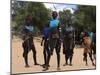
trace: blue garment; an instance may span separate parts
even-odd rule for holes
[[[33,27],[34,26],[25,26],[25,29],[29,30],[31,32],[34,30]]]
[[[31,26],[27,26],[26,24],[25,28],[25,32],[34,32],[34,30],[33,26],[29,25]]]
[[[59,20],[57,19],[53,19],[55,20],[50,21],[50,28],[53,28],[58,26],[59,22]]]
[[[94,36],[93,32],[89,32],[89,35],[92,42],[93,40],[93,34]]]
[[[49,36],[50,29],[48,28],[44,28],[43,33],[45,39],[47,39]]]
[[[66,27],[65,30],[67,32],[71,32],[75,29],[71,26],[70,27]]]

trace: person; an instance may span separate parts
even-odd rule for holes
[[[47,61],[47,57],[51,55],[50,54],[49,50],[50,52],[49,47],[49,38],[50,28],[49,27],[45,27],[43,31],[43,35],[41,43],[41,46],[45,45],[44,46],[43,51],[44,59],[44,63],[43,66],[42,64],[43,68],[45,68]],[[43,43],[44,43],[44,44],[43,45]]]
[[[87,66],[88,65],[87,60],[87,55],[88,53],[93,66],[95,65],[93,61],[92,54],[91,41],[91,39],[88,32],[85,32],[84,41],[84,46],[85,44],[84,50],[83,57],[84,55],[83,60],[84,61],[87,63],[85,65]]]
[[[95,62],[95,67],[96,65],[96,33],[94,33],[93,41],[93,45],[92,50],[93,48],[93,54]]]
[[[91,31],[88,32],[88,33],[91,40],[91,48],[93,53],[92,53],[94,57],[95,63],[96,61],[96,37],[95,33],[94,33]]]
[[[23,50],[23,55],[25,63],[25,67],[29,67],[28,60],[28,54],[31,49],[33,53],[34,65],[40,65],[37,63],[36,56],[36,51],[33,41],[33,37],[34,29],[32,25],[32,19],[30,17],[32,16],[28,15],[26,19],[26,24],[23,29],[23,40],[22,45],[24,52]]]
[[[70,61],[69,65],[71,66],[72,66],[72,60],[73,56],[74,44],[74,30],[73,26],[72,26],[70,21],[68,21],[64,30],[64,34],[63,45],[63,53],[65,56],[65,64],[62,66],[64,66],[68,65],[68,58]]]
[[[61,45],[60,38],[59,25],[59,20],[57,19],[58,15],[56,11],[53,11],[52,14],[53,20],[50,21],[50,31],[49,40],[50,52],[50,56],[48,56],[47,61],[46,67],[45,67],[44,71],[48,70],[49,69],[49,65],[48,67],[50,60],[52,54],[53,56],[53,50],[55,49],[56,50],[57,58],[57,70],[60,70],[60,51]]]
[[[88,33],[91,40],[91,43],[93,43],[93,39],[94,33],[91,31],[89,32]]]

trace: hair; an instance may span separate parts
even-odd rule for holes
[[[89,33],[87,32],[85,32],[85,36],[89,36]]]
[[[32,21],[32,15],[28,14],[30,15],[27,15],[25,20],[27,21],[29,21],[27,20]]]
[[[52,12],[52,16],[54,16],[56,13],[56,18],[58,15],[59,14],[55,11]]]
[[[54,13],[58,14],[57,11],[53,11],[52,14],[54,14]]]

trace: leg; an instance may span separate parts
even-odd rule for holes
[[[28,60],[28,47],[24,44],[26,43],[21,44],[23,45],[23,51],[24,49],[23,55],[25,63],[25,67],[29,67]]]
[[[33,53],[34,65],[40,65],[37,63],[36,56],[36,52],[34,44],[30,46],[32,47],[31,48]]]
[[[57,48],[56,50],[57,60],[57,67],[60,67],[60,52],[57,51]]]
[[[65,64],[63,66],[69,65],[68,64],[68,56],[65,52]]]
[[[89,53],[89,56],[93,66],[95,65],[92,58],[92,53]]]
[[[70,59],[70,64],[68,65],[72,66],[72,61],[73,55],[71,55],[69,59]]]
[[[84,55],[83,61],[85,61],[86,63],[86,67],[88,64],[87,63],[87,53],[82,54]]]
[[[43,52],[44,56],[44,64],[46,64],[46,58],[47,60],[46,56],[47,58],[46,54],[46,50],[45,48]]]
[[[45,67],[43,68],[46,68],[42,70],[45,71],[49,69],[49,64],[51,56],[50,52],[49,51],[47,58]]]
[[[49,64],[51,56],[51,51],[54,51],[50,49],[49,51],[49,47],[48,46],[46,51],[47,53],[46,64],[44,68],[46,68],[42,70],[45,71],[49,69]]]
[[[61,44],[58,38],[57,42],[58,41],[56,48],[57,61],[57,70],[60,70],[60,54]]]
[[[73,49],[71,49],[70,58],[69,57],[70,61],[70,66],[72,66],[72,62],[73,54]]]
[[[66,38],[64,38],[63,43],[63,53],[65,56],[65,64],[62,66],[64,66],[68,65],[68,61],[67,63],[68,59],[68,58],[66,50],[67,50],[66,45]]]
[[[44,69],[47,61],[47,56],[45,46],[44,48],[43,54],[44,56],[44,64],[42,65],[43,67]]]
[[[93,54],[95,62],[95,66],[96,64],[96,44],[94,44],[93,47]]]

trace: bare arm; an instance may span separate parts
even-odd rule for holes
[[[44,38],[44,36],[42,37],[41,46],[43,46]]]

